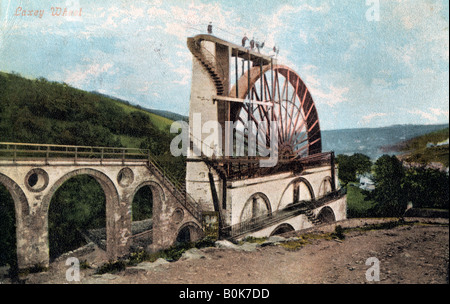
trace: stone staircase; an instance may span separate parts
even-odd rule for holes
[[[320,219],[315,216],[312,211],[309,207],[305,207],[305,211],[304,213],[307,217],[310,222],[314,225],[318,225],[322,223]]]
[[[212,78],[216,87],[217,95],[224,95],[225,91],[225,87],[223,83],[221,78],[216,69],[211,62],[203,52],[199,42],[198,42],[193,38],[187,38],[187,45],[193,56],[197,58],[201,62],[203,66],[208,72]],[[207,50],[203,48],[204,51],[207,52]],[[210,56],[214,56],[211,53]]]

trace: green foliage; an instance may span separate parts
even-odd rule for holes
[[[404,192],[403,185],[405,176],[405,172],[401,162],[400,162],[396,156],[383,155],[375,162],[374,174],[375,190],[371,192],[371,196],[375,202],[374,211],[378,216],[401,216],[406,209],[407,198]]]
[[[100,185],[91,177],[87,175],[80,175],[72,178],[65,182],[56,192],[52,198],[49,208],[49,231],[50,257],[55,258],[63,253],[77,248],[85,244],[85,240],[80,232],[87,229],[102,228],[106,226],[106,220],[105,207],[106,203],[104,193]]]
[[[152,209],[153,195],[151,190],[149,186],[145,186],[138,190],[133,199],[132,206],[132,221],[139,221],[151,218],[152,216]]]
[[[406,171],[405,178],[405,182],[403,186],[407,200],[413,203],[414,208],[428,208],[449,209],[449,176],[444,172],[435,169],[415,168],[411,168]]]
[[[420,149],[425,148],[428,143],[431,143],[436,144],[449,138],[449,128],[445,128],[445,129],[440,130],[416,137],[407,141],[403,143],[401,147],[401,151],[419,150]]]
[[[371,171],[372,162],[369,157],[360,153],[356,153],[351,156],[340,154],[336,157],[336,161],[339,166],[339,177],[345,186],[350,182],[356,181],[356,174],[363,174]]]
[[[14,202],[11,196],[3,185],[0,184],[0,267],[2,266],[9,265],[13,267],[17,266],[16,247],[15,219],[15,213]]]
[[[140,250],[133,252],[128,256],[116,261],[111,261],[102,265],[97,269],[96,274],[113,273],[119,272],[125,270],[129,266],[134,266],[145,261],[153,262],[160,258],[164,259],[168,261],[176,261],[180,259],[184,252],[192,248],[202,248],[214,246],[214,240],[208,237],[206,237],[196,242],[178,243],[164,250],[159,251],[154,253],[148,253],[144,250]]]
[[[338,225],[335,227],[335,231],[330,235],[334,238],[340,239],[341,240],[345,239],[344,228],[341,227],[343,226]]]
[[[246,236],[242,242],[243,244],[243,242],[254,243],[261,244],[265,242],[268,238],[269,237],[258,237],[248,236],[247,238]]]
[[[171,134],[167,131],[167,127],[171,121],[165,118],[157,119],[157,115],[144,111],[130,105],[126,105],[116,100],[107,97],[73,88],[63,83],[51,82],[42,77],[36,80],[26,79],[15,74],[0,73],[0,136],[2,141],[76,145],[113,146],[118,147],[122,146],[120,136],[140,138],[139,143],[146,139],[146,145],[154,147],[152,151],[156,151],[161,154],[168,150],[168,143],[170,144]],[[161,125],[154,126],[155,122]]]
[[[126,265],[129,266],[134,266],[150,259],[151,255],[144,250],[137,250],[139,251],[133,252],[131,253],[128,258]]]
[[[39,263],[25,269],[21,269],[18,273],[20,275],[25,276],[29,274],[35,273],[39,273],[48,271],[48,267],[45,266]]]
[[[213,247],[215,244],[216,239],[215,237],[207,236],[198,241],[194,244],[195,248],[199,248],[197,249],[208,247]]]
[[[421,164],[428,164],[432,162],[437,162],[442,164],[446,167],[450,166],[449,165],[449,145],[442,145],[444,146],[429,147],[413,151],[412,153],[407,156],[404,160],[408,162],[413,162]]]
[[[96,274],[115,273],[125,270],[127,265],[125,260],[119,260],[117,261],[111,261],[102,265],[96,270]]]
[[[347,218],[358,218],[369,217],[373,216],[370,209],[374,206],[374,202],[368,199],[368,192],[361,189],[357,186],[351,184],[347,184]]]
[[[367,212],[367,216],[390,217],[392,216],[399,217],[403,216],[408,202],[412,202],[414,208],[428,208],[449,209],[449,175],[436,169],[414,168],[406,169],[396,156],[383,155],[376,162],[374,166],[374,175],[375,189],[371,192],[361,191],[360,195],[354,193],[353,187],[348,187],[348,203],[349,217],[357,216],[361,216],[361,211]],[[362,208],[363,204],[370,209]]]
[[[305,234],[301,234],[297,240],[291,240],[284,242],[282,242],[278,245],[290,251],[295,251],[306,245],[311,244],[313,240],[331,240],[334,238],[332,233],[309,233]]]

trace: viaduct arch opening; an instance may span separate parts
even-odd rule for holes
[[[326,206],[322,208],[317,216],[318,219],[323,223],[331,223],[336,221],[336,218],[334,212],[331,207]]]
[[[131,202],[131,233],[133,237],[133,241],[132,246],[135,248],[140,247],[144,248],[153,243],[153,229],[155,213],[157,213],[157,206],[161,206],[165,199],[164,192],[161,186],[155,182],[151,181],[147,181],[139,185],[135,190],[132,196]]]
[[[285,223],[282,224],[276,227],[270,235],[270,236],[279,235],[287,232],[294,231],[295,231],[294,227],[292,225]]]
[[[51,201],[55,193],[65,182],[74,177],[82,175],[87,175],[98,183],[103,191],[104,199],[103,205],[105,208],[106,244],[99,242],[101,248],[105,249],[109,258],[113,258],[117,256],[118,247],[117,245],[118,241],[115,236],[117,232],[114,215],[119,205],[119,197],[116,189],[112,181],[103,173],[97,170],[88,168],[82,168],[69,172],[57,180],[49,191],[47,195],[43,198],[42,205],[43,210],[46,211],[46,219],[44,222],[44,230],[48,231],[49,227],[48,216]],[[46,245],[49,246],[48,240]]]
[[[100,183],[93,177],[87,174],[80,174],[65,180],[59,188],[53,193],[48,210],[48,237],[50,261],[64,253],[81,247],[92,241],[102,249],[106,249],[106,197]]]
[[[202,234],[202,229],[196,223],[192,222],[188,222],[183,225],[182,225],[178,231],[176,239],[175,244],[181,244],[186,243],[193,242],[199,239]]]
[[[0,267],[9,267],[9,274],[14,275],[17,271],[18,266],[17,259],[17,251],[16,228],[16,215],[14,199],[13,198],[7,187],[0,182]]]

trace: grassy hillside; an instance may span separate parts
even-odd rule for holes
[[[172,120],[149,112],[121,101],[94,93],[87,92],[71,87],[64,83],[50,82],[43,78],[33,80],[24,78],[19,75],[0,72],[0,141],[77,145],[116,146],[150,148],[156,154],[161,154],[168,151],[168,146],[172,137],[169,131]]]
[[[188,121],[188,117],[186,116],[168,111],[151,109],[146,108],[138,105],[134,106],[127,101],[116,97],[94,91],[92,93],[103,96],[118,102],[122,106],[123,106],[126,111],[132,110],[136,110],[136,109],[144,111],[151,114],[151,122],[157,125],[163,129],[168,125],[169,125],[174,121]]]
[[[425,164],[432,162],[439,162],[443,164],[447,167],[449,166],[449,143],[437,146],[437,144],[446,140],[449,138],[449,128],[444,129],[440,130],[423,135],[404,142],[400,146],[400,151],[405,153],[402,157],[405,161],[414,162]]]
[[[115,103],[120,107],[128,114],[137,111],[149,116],[150,120],[150,122],[160,130],[165,131],[167,131],[170,127],[173,122],[173,120],[167,118],[150,112],[128,104],[112,99],[111,101]]]

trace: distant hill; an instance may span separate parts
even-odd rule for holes
[[[422,135],[400,143],[392,148],[401,152],[400,158],[405,161],[411,163],[422,164],[420,165],[435,163],[440,163],[447,167],[449,166],[449,128],[447,128]]]
[[[105,94],[100,93],[96,91],[92,91],[91,93],[106,97],[132,107],[143,110],[150,113],[166,118],[172,121],[188,121],[188,117],[180,114],[168,111],[162,110],[151,109],[138,105],[134,105],[128,101],[112,96]]]
[[[394,146],[405,141],[431,132],[448,128],[449,124],[442,124],[438,125],[395,125],[387,127],[375,128],[346,129],[336,130],[328,130],[322,131],[322,151],[334,151],[336,155],[341,154],[351,155],[355,153],[362,153],[374,160],[384,154],[396,155],[402,152]]]

